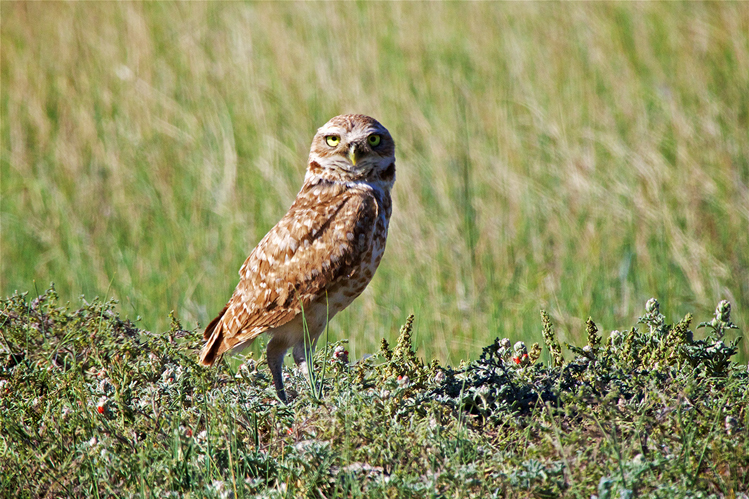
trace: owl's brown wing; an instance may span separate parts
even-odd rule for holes
[[[222,312],[206,328],[204,336],[208,341],[200,355],[202,364],[211,365],[218,356],[237,345],[250,341],[266,330],[285,324],[291,320],[313,301],[323,296],[328,288],[342,278],[350,277],[358,267],[363,253],[371,241],[374,226],[379,213],[377,201],[371,193],[353,192],[344,187],[321,184],[304,187],[287,214],[263,239],[252,252],[240,270],[240,281],[231,299]]]

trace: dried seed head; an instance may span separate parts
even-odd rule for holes
[[[722,300],[718,305],[716,309],[716,318],[723,322],[729,322],[730,318],[730,314],[731,308],[730,302],[726,300]]]
[[[652,298],[647,301],[646,306],[646,310],[648,313],[655,314],[659,313],[659,303],[656,298]]]

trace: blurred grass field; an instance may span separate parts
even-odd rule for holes
[[[390,129],[397,143],[396,204],[383,263],[365,294],[331,323],[331,338],[349,338],[353,355],[375,351],[382,337],[392,340],[409,312],[416,313],[415,341],[425,355],[451,362],[474,357],[496,336],[540,341],[540,308],[549,309],[562,340],[584,337],[584,320],[591,314],[604,331],[632,324],[651,295],[658,298],[673,322],[688,311],[707,317],[721,298],[733,302],[733,321],[745,328],[749,318],[749,3],[528,4],[482,3],[33,3],[1,2],[0,7],[0,189],[0,296],[19,290],[38,294],[53,280],[61,297],[77,304],[79,294],[117,297],[124,316],[141,317],[140,328],[166,330],[173,309],[186,326],[205,325],[226,302],[238,280],[237,271],[251,249],[285,212],[302,183],[309,145],[316,128],[335,115],[354,111],[372,115]]]

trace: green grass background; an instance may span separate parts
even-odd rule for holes
[[[62,298],[77,303],[79,294],[117,297],[124,316],[142,317],[139,326],[157,331],[167,328],[172,308],[187,326],[207,323],[229,298],[247,253],[287,210],[302,182],[309,144],[316,129],[335,114],[359,112],[374,116],[390,129],[397,143],[395,206],[386,255],[367,292],[331,324],[332,338],[350,338],[353,355],[375,351],[382,336],[392,340],[409,311],[416,314],[415,341],[425,356],[451,362],[474,357],[496,336],[540,341],[539,308],[549,309],[562,341],[584,337],[584,320],[591,314],[604,331],[629,325],[643,312],[645,300],[655,295],[672,322],[688,311],[707,318],[721,298],[733,302],[733,321],[745,328],[749,305],[749,3],[524,4],[494,3],[31,3],[1,2],[0,7],[0,181],[0,295],[19,290],[42,292],[53,280]]]

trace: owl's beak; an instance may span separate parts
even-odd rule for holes
[[[348,158],[354,167],[355,166],[356,166],[357,161],[361,158],[361,152],[357,146],[356,144],[352,144],[348,152]]]

